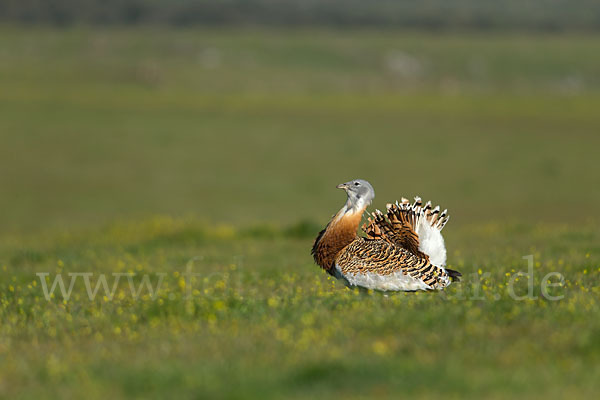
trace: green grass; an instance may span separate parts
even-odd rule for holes
[[[53,30],[0,27],[0,311],[0,397],[40,398],[163,397],[208,398],[397,398],[401,394],[418,398],[579,398],[597,393],[599,377],[599,233],[600,171],[597,160],[600,125],[600,42],[595,35],[434,35],[394,31],[128,30]],[[463,272],[463,281],[444,292],[385,295],[347,290],[313,265],[309,252],[313,237],[344,201],[335,184],[358,177],[370,180],[376,189],[375,208],[402,196],[420,195],[450,209],[452,218],[445,230],[450,266]],[[81,276],[67,302],[58,294],[47,302],[37,273],[62,274],[85,272],[109,274],[134,271],[137,286],[142,274],[166,273],[158,298],[133,298],[124,277],[114,298],[88,300]],[[506,287],[515,274],[528,268],[523,256],[534,255],[534,300],[514,301]],[[553,270],[565,276],[564,286],[549,289],[551,294],[565,297],[553,302],[541,296],[542,277]],[[190,300],[182,276],[188,264],[198,273]],[[516,294],[526,293],[524,276],[516,284]]]
[[[596,226],[573,228],[557,225],[485,224],[458,229],[450,224],[446,230],[451,266],[464,272],[464,281],[442,293],[379,294],[350,291],[318,270],[308,255],[311,240],[302,229],[279,230],[265,227],[248,230],[220,229],[189,221],[160,218],[143,223],[114,225],[84,233],[18,238],[4,243],[0,255],[8,261],[0,285],[0,342],[1,368],[0,393],[8,397],[81,397],[130,396],[159,398],[174,395],[190,398],[294,398],[340,396],[355,398],[373,396],[396,398],[399,392],[421,398],[444,395],[451,398],[512,397],[549,398],[582,397],[596,392],[599,373],[599,311],[598,268],[600,256],[599,235]],[[103,299],[103,292],[90,302],[82,280],[75,284],[71,299],[64,302],[59,290],[51,301],[45,300],[36,272],[50,272],[50,282],[59,273],[76,272],[93,272],[92,288],[99,274],[105,272],[112,287],[112,272],[149,273],[154,286],[158,281],[154,273],[167,273],[155,301],[143,290],[141,298],[135,301],[125,280],[118,287],[114,300]],[[515,301],[508,291],[509,275],[528,269],[522,255],[534,255],[533,300]],[[556,270],[565,277],[565,286],[550,288],[551,295],[565,298],[553,302],[541,296],[541,278]],[[189,300],[181,278],[188,264],[197,273]],[[523,279],[515,284],[515,294],[524,295],[528,290]]]

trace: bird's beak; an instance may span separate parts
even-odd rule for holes
[[[343,183],[338,185],[337,184],[336,188],[341,189],[342,189],[346,190],[348,187],[349,186],[345,183]]]

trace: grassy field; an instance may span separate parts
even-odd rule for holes
[[[162,398],[169,396],[189,398],[398,398],[399,394],[419,398],[579,398],[597,393],[600,379],[600,238],[599,223],[600,179],[596,150],[600,144],[600,37],[591,35],[436,35],[387,31],[133,30],[50,30],[1,27],[0,36],[0,397],[40,398]],[[464,281],[441,293],[380,294],[350,291],[313,266],[309,251],[313,237],[345,200],[335,184],[358,177],[372,181],[376,191],[375,208],[397,198],[419,195],[449,208],[452,217],[445,230],[450,266],[463,272]],[[510,282],[519,271],[527,272],[527,255],[533,255],[532,299],[517,301],[510,294]],[[48,301],[39,274],[46,273],[49,287],[59,273],[68,289],[72,273],[93,273],[75,277],[70,297],[57,288]],[[93,289],[103,273],[111,290],[117,274],[123,274],[111,298],[102,288],[89,300],[85,278]],[[565,280],[548,292],[563,299],[552,301],[541,294],[549,272],[559,272]],[[139,289],[144,273],[157,291],[153,296],[145,285],[136,297],[129,284]],[[527,294],[528,276],[515,281],[515,295]],[[186,270],[199,274],[188,280]]]

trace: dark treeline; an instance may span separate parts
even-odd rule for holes
[[[61,25],[82,24],[108,25],[149,24],[180,25],[267,25],[286,26],[290,25],[307,26],[371,26],[437,29],[520,29],[543,30],[600,30],[600,0],[594,0],[0,0],[0,21],[31,24],[37,23]]]

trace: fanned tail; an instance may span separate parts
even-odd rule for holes
[[[429,200],[424,206],[420,197],[415,197],[415,201],[411,204],[408,199],[402,198],[400,202],[386,205],[387,211],[385,215],[377,209],[362,227],[368,239],[383,240],[402,247],[417,255],[431,260],[435,265],[444,266],[446,259],[446,252],[443,239],[441,235],[441,231],[449,220],[448,210],[440,211],[439,205],[434,208]]]
[[[428,201],[421,211],[420,216],[432,227],[440,231],[441,231],[448,221],[449,220],[449,216],[446,209],[440,213],[440,207],[439,205],[432,209],[432,205],[430,201]],[[421,199],[419,197],[415,197],[415,204],[420,203]]]

